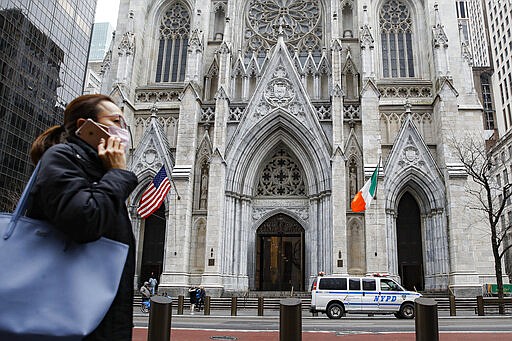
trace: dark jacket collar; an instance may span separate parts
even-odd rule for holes
[[[97,166],[92,166],[101,172],[107,171],[104,168],[103,163],[99,157],[97,150],[96,150],[86,142],[75,136],[70,136],[66,139],[68,143],[75,151],[78,154],[89,163],[89,168],[93,163]]]

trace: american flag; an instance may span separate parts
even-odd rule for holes
[[[164,166],[162,167],[148,187],[142,195],[139,206],[137,210],[140,216],[144,219],[148,217],[156,211],[160,207],[164,200],[171,187],[171,185]]]

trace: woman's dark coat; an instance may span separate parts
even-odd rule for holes
[[[27,216],[49,221],[73,240],[80,243],[94,241],[103,236],[129,245],[129,250],[118,291],[113,303],[99,327],[84,340],[102,340],[131,341],[133,320],[133,284],[135,264],[135,241],[125,202],[129,195],[137,185],[137,178],[131,171],[117,169],[105,170],[95,150],[87,144],[75,137],[69,137],[67,143],[55,145],[46,151],[40,161],[41,167],[31,194],[31,204]]]

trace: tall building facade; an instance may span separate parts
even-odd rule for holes
[[[512,57],[512,1],[508,0],[494,1],[482,0],[486,14],[488,38],[494,73],[489,80],[494,97],[498,136],[497,144],[490,150],[494,166],[494,182],[497,188],[503,188],[510,184],[512,169]],[[512,242],[512,201],[506,200],[506,205],[500,217],[498,233],[505,235],[504,247],[508,247]],[[504,268],[512,281],[512,252],[509,248],[504,257]]]
[[[489,38],[494,68],[494,73],[492,77],[493,90],[495,97],[497,126],[500,137],[504,136],[512,127],[512,27],[512,2],[508,0],[492,1],[494,0],[484,0],[486,8],[488,25]]]
[[[112,37],[113,29],[112,25],[108,22],[102,22],[100,23],[94,23],[93,26],[92,36],[90,46],[89,61],[103,61],[105,55],[109,48]]]
[[[40,133],[50,126],[62,123],[62,113],[66,103],[82,93],[90,36],[96,0],[80,1],[63,0],[53,1],[20,1],[0,0],[0,117],[3,123],[0,127],[0,211],[12,210],[33,168],[28,156],[32,142]]]
[[[479,294],[483,283],[494,282],[493,259],[484,224],[464,190],[474,185],[455,156],[448,140],[466,133],[483,134],[483,110],[476,91],[473,74],[473,54],[457,23],[457,2],[428,0],[242,1],[129,0],[121,3],[115,42],[102,68],[106,87],[124,111],[131,126],[134,142],[129,165],[141,181],[129,201],[137,241],[137,281],[146,280],[152,271],[159,275],[161,289],[181,294],[190,285],[203,285],[213,294],[259,290],[307,290],[316,272],[362,274],[385,272],[401,280],[406,287],[430,291],[452,291],[457,295]],[[173,188],[159,211],[144,221],[135,213],[142,193],[163,164],[173,179]],[[364,213],[351,212],[350,201],[376,167],[380,167],[376,198]]]

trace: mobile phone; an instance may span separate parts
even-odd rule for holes
[[[95,122],[91,119],[87,119],[87,121],[76,131],[76,135],[91,146],[96,149],[100,143],[100,139],[103,138],[106,142],[111,135],[105,130]]]

